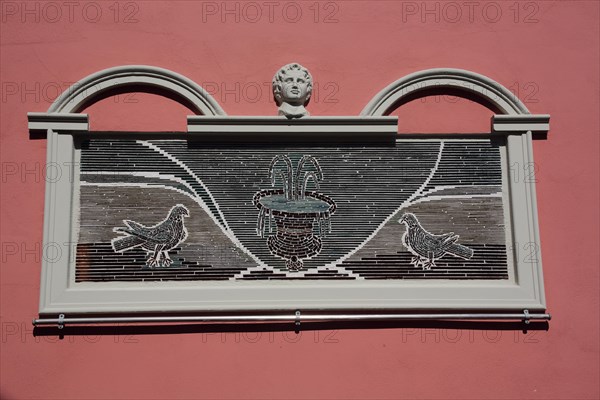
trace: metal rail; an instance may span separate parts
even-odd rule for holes
[[[348,321],[380,321],[403,320],[519,320],[528,324],[531,320],[551,320],[551,315],[547,313],[529,313],[527,309],[521,312],[513,313],[413,313],[391,314],[303,314],[299,311],[290,314],[268,315],[235,315],[183,316],[151,316],[129,317],[77,317],[69,318],[62,314],[57,318],[42,318],[33,320],[33,326],[50,325],[57,325],[60,330],[66,325],[120,324],[120,323],[135,324],[178,323],[232,323],[255,322],[293,322],[298,326],[303,322]]]

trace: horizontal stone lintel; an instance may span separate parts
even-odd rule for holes
[[[513,133],[524,133],[529,131],[533,132],[542,133],[548,132],[549,128],[550,115],[546,114],[533,114],[529,115],[494,115],[492,118],[492,133],[504,133],[508,134]]]
[[[263,139],[275,135],[302,137],[309,139],[320,137],[331,137],[342,141],[346,138],[355,141],[361,137],[369,141],[385,142],[390,143],[396,139],[397,133],[398,117],[393,116],[373,117],[336,116],[332,117],[308,117],[293,119],[277,116],[246,116],[238,117],[188,116],[187,132],[193,134],[198,134],[203,137],[217,136],[222,139],[239,140],[242,136],[246,141],[252,136],[263,136]],[[43,113],[29,112],[28,117],[28,127],[30,132],[46,131],[50,129],[58,131],[84,132],[89,131],[89,119],[87,114],[71,113]],[[493,115],[492,120],[492,134],[520,134],[530,131],[534,133],[546,133],[549,129],[550,114],[532,114],[530,115]]]
[[[188,116],[188,133],[197,134],[211,141],[215,140],[224,142],[257,144],[282,143],[315,145],[322,144],[357,144],[361,143],[386,145],[394,145],[397,134],[398,118],[394,116],[372,117],[337,116],[333,117],[306,117],[295,119],[288,119],[282,116],[253,116],[231,117],[193,116]]]
[[[294,133],[317,132],[333,132],[337,133],[354,132],[385,132],[397,134],[398,117],[307,117],[295,119],[288,119],[284,117],[218,117],[188,116],[188,132],[205,132],[209,133],[222,132],[238,133],[257,132],[287,132]]]
[[[48,129],[57,130],[88,131],[89,129],[89,119],[87,114],[71,113],[39,113],[31,112],[27,114],[28,120],[28,127],[29,131],[47,131]]]
[[[378,125],[397,126],[398,121],[398,117],[394,116],[309,116],[301,118],[288,119],[288,118],[281,116],[188,116],[188,126],[209,125],[221,125],[234,126],[239,125],[243,126],[250,125],[277,126],[310,126],[331,125],[335,126],[374,125]]]

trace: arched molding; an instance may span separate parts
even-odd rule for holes
[[[526,106],[510,91],[502,85],[486,76],[462,69],[439,68],[420,71],[408,75],[390,84],[373,97],[361,113],[362,116],[379,116],[388,115],[400,104],[410,96],[414,96],[420,92],[435,91],[439,93],[447,90],[452,92],[463,91],[471,95],[485,103],[489,103],[505,115],[518,115],[531,114]]]
[[[227,114],[208,92],[188,78],[172,71],[158,67],[141,65],[128,65],[110,68],[94,73],[82,79],[68,88],[65,92],[54,101],[47,112],[52,113],[68,114],[77,113],[88,104],[99,98],[106,92],[110,90],[132,88],[142,86],[149,86],[160,91],[165,91],[185,101],[195,112],[207,116],[223,116]]]

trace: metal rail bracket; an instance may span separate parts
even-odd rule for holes
[[[58,318],[58,329],[63,329],[65,324],[64,319],[65,321],[65,316],[64,314],[60,314]]]
[[[300,330],[301,324],[301,312],[300,310],[296,310],[295,315],[295,332],[298,334]]]

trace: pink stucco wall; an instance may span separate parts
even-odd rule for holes
[[[598,245],[599,119],[599,2],[591,1],[402,2],[402,1],[193,2],[189,1],[1,2],[1,122],[2,200],[1,336],[1,398],[79,399],[84,398],[314,398],[599,399]],[[488,76],[517,92],[532,112],[553,115],[548,139],[533,142],[538,182],[537,191],[547,302],[553,318],[546,332],[390,329],[366,330],[327,330],[316,333],[202,334],[67,337],[63,340],[32,337],[31,319],[37,315],[44,198],[45,140],[29,140],[26,112],[45,111],[61,89],[89,74],[108,67],[127,64],[149,64],[176,71],[208,87],[229,115],[271,115],[275,111],[267,84],[278,67],[293,60],[308,66],[320,87],[309,109],[313,115],[357,115],[375,93],[392,81],[417,70],[443,66],[468,69]],[[88,109],[93,129],[184,129],[187,110],[177,103],[148,94],[132,94],[105,100]],[[408,104],[399,111],[401,131],[488,131],[490,111],[470,101],[431,97]]]

